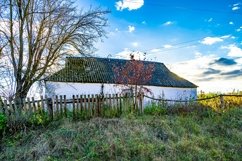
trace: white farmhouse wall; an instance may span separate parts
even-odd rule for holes
[[[46,86],[47,86],[48,89],[50,86],[52,91],[49,91],[49,89],[46,90],[46,94],[49,96],[54,95],[66,95],[67,98],[71,98],[73,94],[74,95],[96,94],[100,94],[101,90],[101,84],[99,83],[73,83],[53,82],[47,82]],[[178,88],[168,87],[148,86],[144,86],[147,88],[151,90],[153,94],[152,96],[155,98],[160,98],[176,100],[187,100],[192,98],[196,98],[197,94],[197,92],[196,88]],[[112,94],[121,93],[122,89],[122,87],[114,84],[104,84],[104,94]]]

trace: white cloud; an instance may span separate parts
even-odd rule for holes
[[[134,55],[134,59],[140,60],[144,60],[145,58],[145,56],[143,52],[137,51],[131,51],[130,49],[126,48],[124,50],[116,54],[115,53],[115,58],[124,59],[130,59],[130,54],[133,54]]]
[[[227,55],[231,57],[242,57],[242,49],[233,44],[227,46],[223,46],[220,48],[224,49],[228,49],[229,51]]]
[[[201,42],[203,44],[208,45],[212,45],[218,42],[222,42],[224,40],[222,38],[218,37],[208,37],[204,38]]]
[[[143,23],[144,25],[147,24],[146,21],[142,21],[142,25]]]
[[[155,53],[162,52],[164,48],[165,49],[169,49],[173,47],[172,45],[166,44],[165,45],[164,44],[162,48],[155,48],[150,50],[149,52],[151,53]]]
[[[153,53],[161,52],[163,50],[156,48],[152,49],[151,48],[150,52]]]
[[[173,47],[172,45],[167,44],[163,46],[165,49],[169,49]]]
[[[131,33],[135,31],[135,27],[131,25],[128,26],[128,31]]]
[[[138,47],[139,43],[138,42],[134,42],[133,41],[132,46],[137,47]]]
[[[239,28],[235,30],[238,32],[240,32],[242,30]]]
[[[129,11],[134,10],[141,8],[144,4],[144,0],[124,0],[116,2],[115,6],[118,11],[121,11],[125,9],[128,9]]]
[[[232,8],[233,11],[238,10],[241,8],[237,6],[236,6]]]
[[[223,35],[225,36],[222,36],[219,38],[226,39],[231,37],[231,35]]]
[[[230,72],[232,71],[241,69],[242,61],[242,59],[240,64],[228,67],[227,66],[223,66],[213,63],[220,58],[215,55],[204,55],[200,52],[196,52],[195,54],[195,58],[187,61],[180,62],[173,64],[172,65],[171,71],[186,79],[187,79],[192,82],[199,86],[198,91],[201,90],[207,92],[230,92],[234,89],[242,89],[241,84],[241,77],[239,78],[229,78],[225,75],[221,75],[220,73],[208,74],[204,74],[210,70],[219,71],[223,73]]]
[[[198,52],[195,52],[195,58],[198,58],[202,57],[202,53]]]
[[[229,23],[230,25],[234,25],[234,22],[230,21]]]
[[[241,9],[240,8],[240,3],[235,3],[237,4],[233,4],[232,9],[234,11]]]
[[[224,35],[226,36],[216,37],[207,37],[202,40],[201,43],[207,45],[212,45],[219,42],[223,42],[225,38],[226,39],[232,36],[228,35]]]
[[[174,24],[174,22],[170,21],[166,21],[168,22],[163,23],[163,26],[169,26]]]
[[[209,20],[208,18],[208,22],[212,22],[213,20],[213,18],[210,18]]]

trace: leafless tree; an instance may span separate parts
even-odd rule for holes
[[[7,80],[8,84],[11,77],[16,85],[12,86],[14,91],[14,99],[18,100],[21,99],[26,98],[28,91],[35,82],[43,78],[46,73],[50,71],[53,66],[70,51],[74,50],[81,54],[84,54],[93,50],[93,43],[105,35],[104,27],[108,24],[105,15],[110,12],[99,8],[78,11],[73,1],[66,0],[1,0],[0,3],[0,65],[7,61],[10,63],[7,67],[2,68],[2,72],[8,75]],[[6,84],[2,83],[0,85],[5,86]]]

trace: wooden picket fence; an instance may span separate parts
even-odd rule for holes
[[[9,102],[6,100],[0,101],[0,112],[5,114],[9,120],[23,117],[27,116],[31,116],[37,113],[41,113],[46,115],[49,120],[53,120],[66,117],[71,117],[74,119],[82,117],[88,118],[95,117],[106,117],[106,111],[112,112],[112,116],[119,116],[126,112],[135,111],[141,113],[143,113],[145,105],[149,105],[144,101],[148,99],[154,103],[155,101],[157,105],[162,105],[162,103],[168,104],[180,103],[186,105],[189,103],[199,103],[205,106],[210,107],[214,109],[225,109],[225,108],[242,106],[242,95],[219,95],[207,98],[188,100],[171,100],[159,98],[155,98],[140,94],[138,98],[137,105],[134,110],[133,102],[134,104],[134,96],[119,94],[97,95],[91,95],[73,95],[72,98],[67,99],[65,95],[58,95],[51,97],[45,97],[41,96],[40,99],[36,100],[32,97],[27,99],[15,102],[16,101]]]
[[[45,113],[51,121],[52,120],[57,119],[65,117],[73,117],[74,119],[79,117],[85,115],[89,117],[102,117],[106,110],[111,110],[116,115],[120,115],[124,112],[128,110],[132,110],[132,105],[134,101],[134,97],[132,96],[117,94],[99,95],[95,95],[73,95],[72,99],[67,99],[65,95],[57,95],[50,98],[41,96],[39,100],[35,100],[34,98],[28,98],[19,103],[15,101],[9,102],[5,99],[2,103],[0,100],[0,112],[4,113],[9,119],[19,117],[22,115],[32,115],[36,113]],[[142,112],[143,110],[143,96],[139,96],[138,103],[135,110]]]

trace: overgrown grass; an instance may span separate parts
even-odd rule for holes
[[[2,150],[0,154],[0,160],[55,160],[133,160],[189,160],[241,160],[242,156],[242,109],[234,108],[222,113],[217,113],[210,110],[189,112],[185,115],[180,113],[174,114],[165,114],[154,115],[152,114],[140,116],[130,114],[118,119],[107,119],[97,118],[86,121],[73,122],[69,119],[61,120],[50,123],[47,127],[42,127],[36,130],[31,130],[25,133],[21,132],[9,137],[4,136],[1,146]],[[108,117],[111,114],[107,113]]]
[[[224,108],[226,109],[231,108],[238,107],[242,105],[242,97],[238,97],[234,96],[234,95],[242,95],[242,91],[233,91],[235,92],[226,93],[226,95],[229,95],[223,97],[224,104]],[[220,111],[221,103],[220,97],[219,97],[211,99],[200,101],[201,106],[204,106],[209,107],[217,111]],[[198,99],[210,98],[212,97],[221,95],[221,93],[201,93],[199,94],[198,95]],[[228,96],[230,95],[233,95],[233,96]]]

